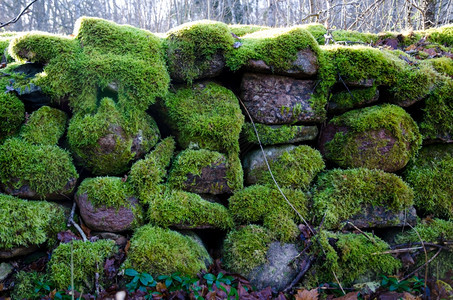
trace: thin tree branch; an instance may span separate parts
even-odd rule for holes
[[[34,0],[26,6],[16,17],[5,23],[0,22],[0,28],[2,28],[14,23],[15,23],[21,18],[23,14],[25,14],[29,7],[37,1],[39,0]]]

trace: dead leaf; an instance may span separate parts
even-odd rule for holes
[[[334,298],[334,299],[339,300],[357,300],[358,298],[359,291],[358,293],[358,291],[356,292],[351,292],[343,296],[338,298]]]
[[[296,296],[295,294],[295,299],[298,300],[317,300],[319,296],[318,290],[317,289],[313,289],[309,291],[305,289],[303,290],[298,290]]]
[[[72,241],[73,240],[82,240],[79,237],[69,230],[65,231],[63,231],[58,233],[57,235],[57,239],[62,243],[68,243]]]
[[[81,223],[81,227],[87,238],[89,239],[91,235],[91,229],[86,226],[83,222],[79,222]]]
[[[405,51],[410,51],[415,50],[417,46],[413,44],[409,45],[409,46],[405,48]]]
[[[124,250],[125,254],[127,255],[129,249],[131,244],[130,245],[130,241],[127,241],[127,243]]]
[[[422,51],[428,54],[428,55],[432,57],[437,56],[437,53],[435,49],[433,48],[427,48],[429,49],[425,49]]]

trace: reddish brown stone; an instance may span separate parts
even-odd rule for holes
[[[314,77],[317,74],[319,66],[318,65],[318,61],[315,53],[310,49],[305,49],[297,52],[297,58],[291,63],[292,67],[286,70],[275,70],[274,66],[268,65],[262,60],[249,60],[245,68],[247,71],[259,73],[280,75],[292,77],[301,79]]]
[[[94,207],[88,197],[87,193],[76,196],[75,199],[79,208],[81,217],[82,217],[85,223],[90,229],[99,231],[120,232],[132,229],[133,222],[136,218],[136,214],[142,214],[142,208],[135,197],[131,197],[127,200],[130,202],[130,207],[125,207],[123,206],[118,209],[116,208],[103,206],[96,208]]]
[[[77,180],[76,178],[70,178],[65,186],[60,190],[53,193],[49,193],[44,195],[40,195],[27,184],[23,184],[20,188],[13,188],[12,185],[6,185],[0,182],[0,188],[7,194],[21,198],[26,199],[41,200],[39,199],[54,200],[64,200],[72,197],[74,188],[76,184]]]
[[[324,119],[324,114],[317,112],[324,109],[315,107],[311,100],[316,84],[315,80],[299,80],[281,76],[257,74],[248,73],[244,75],[241,86],[242,98],[246,107],[254,120],[257,122],[265,124],[290,124],[296,122],[322,122]]]

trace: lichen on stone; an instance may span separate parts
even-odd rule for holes
[[[33,144],[50,145],[56,145],[64,133],[66,128],[67,116],[63,111],[53,108],[47,106],[43,106],[31,114],[26,124],[21,128],[21,132],[20,134],[21,138]]]
[[[275,240],[272,233],[266,228],[256,225],[249,225],[238,229],[230,231],[224,242],[223,255],[225,267],[230,271],[241,274],[246,274],[256,267],[267,262],[266,256],[271,242]]]
[[[62,206],[54,203],[42,201],[32,201],[24,200],[8,195],[0,194],[0,220],[2,220],[2,227],[0,231],[0,250],[8,250],[17,247],[25,247],[35,245],[40,245],[46,243],[51,246],[56,240],[56,234],[61,231],[65,230],[66,226],[66,222],[65,211]]]
[[[279,240],[283,242],[294,241],[297,237],[299,233],[297,226],[301,221],[299,216],[287,202],[276,188],[267,186],[258,185],[254,185],[237,192],[229,198],[229,209],[235,221],[241,224],[248,224],[252,223],[259,224],[261,223]],[[283,188],[282,191],[293,206],[302,217],[309,218],[309,211],[310,199],[309,195],[300,190],[287,189]]]
[[[415,194],[414,202],[417,209],[425,214],[431,214],[437,217],[453,218],[453,145],[450,144],[440,145],[432,145],[424,146],[420,151],[417,157],[412,160],[407,167],[404,173],[404,177],[414,190]]]
[[[49,278],[55,285],[58,290],[63,289],[67,289],[71,284],[71,269],[69,266],[72,257],[73,265],[74,290],[93,290],[96,275],[100,276],[97,282],[102,282],[104,275],[103,269],[106,259],[114,255],[116,249],[114,240],[101,240],[94,242],[84,242],[79,240],[64,244],[60,244],[53,252],[48,265]]]
[[[56,146],[50,145],[34,145],[18,138],[12,138],[5,141],[0,147],[0,184],[8,187],[13,190],[27,186],[40,197],[43,198],[49,194],[70,193],[78,176],[77,172],[72,162],[72,158],[68,152]]]
[[[194,276],[201,271],[206,269],[212,261],[206,249],[190,236],[185,236],[178,232],[150,225],[146,225],[136,230],[131,240],[127,258],[123,265],[124,269],[131,268],[139,272],[149,272],[152,276],[165,275],[171,275],[172,273],[179,272],[183,275]]]
[[[414,192],[401,178],[396,175],[379,170],[371,170],[362,168],[344,170],[338,169],[330,170],[319,175],[313,187],[313,209],[319,223],[323,219],[323,227],[327,229],[336,229],[341,227],[342,222],[346,221],[363,210],[365,206],[382,206],[391,211],[398,212],[408,208],[413,204]]]

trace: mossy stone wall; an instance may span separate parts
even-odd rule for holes
[[[114,214],[101,221],[108,222],[121,207],[130,207],[129,200],[135,199],[140,211],[135,214],[134,226],[119,231],[124,238],[131,237],[124,267],[156,275],[168,275],[174,271],[193,276],[206,268],[213,258],[222,258],[227,269],[244,275],[267,263],[268,246],[274,242],[290,243],[302,249],[311,238],[320,241],[306,253],[325,257],[313,267],[319,274],[316,280],[307,277],[307,285],[333,281],[332,270],[341,282],[353,283],[371,268],[391,276],[401,268],[401,261],[389,255],[375,256],[376,252],[388,251],[390,244],[371,233],[373,240],[347,231],[346,223],[362,211],[380,209],[387,214],[404,214],[415,206],[418,218],[435,217],[440,221],[418,225],[431,242],[439,237],[439,231],[450,230],[452,216],[453,132],[452,26],[446,26],[401,37],[397,50],[376,47],[382,38],[397,37],[393,33],[369,34],[339,30],[332,32],[334,39],[358,43],[324,45],[325,26],[314,24],[281,29],[253,26],[234,26],[207,21],[184,24],[159,37],[148,31],[95,18],[84,17],[77,21],[73,37],[37,32],[0,36],[0,50],[9,46],[9,65],[0,75],[0,224],[13,224],[0,230],[0,252],[14,247],[46,246],[53,254],[46,271],[58,287],[67,288],[69,276],[67,266],[70,252],[87,267],[75,270],[76,285],[92,289],[84,280],[100,272],[105,260],[118,250],[111,241],[62,243],[57,249],[53,243],[64,219],[63,208],[49,201],[58,200],[70,207],[75,198],[86,194],[94,208]],[[272,119],[272,112],[319,115],[314,119],[293,119],[278,125],[261,124],[252,118],[242,102],[244,95],[260,95],[252,113],[261,120]],[[403,51],[416,35],[425,36],[442,57],[431,58],[421,53],[411,56]],[[21,91],[32,85],[48,102],[31,104]],[[15,73],[14,69],[27,62],[35,62],[43,71],[35,75]],[[311,86],[304,90],[304,111],[292,87]],[[388,218],[394,221],[383,225],[382,233],[392,226],[406,226],[404,219]],[[262,80],[247,87],[242,80],[259,73]],[[265,79],[277,75],[283,79],[281,86],[270,86]],[[180,232],[187,229],[197,230],[202,240]],[[308,224],[333,231],[309,232]],[[410,231],[402,240],[414,239]],[[42,212],[46,210],[56,211],[51,216]],[[273,97],[272,90],[278,90],[279,97]],[[283,103],[296,103],[287,108]],[[42,203],[23,199],[39,199]],[[15,223],[10,216],[19,216]]]

